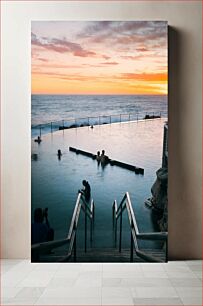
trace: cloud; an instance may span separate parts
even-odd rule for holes
[[[111,58],[111,57],[106,55],[102,55],[103,58],[107,60]]]
[[[49,60],[45,58],[38,58],[40,57],[36,58],[38,60],[44,62],[49,62]]]
[[[120,63],[116,62],[104,62],[100,64],[104,65],[118,65]]]
[[[55,38],[49,39],[45,37],[41,38],[39,38],[33,33],[31,33],[31,35],[32,45],[35,46],[46,49],[47,50],[54,51],[60,53],[70,53],[74,55],[74,56],[83,57],[92,57],[96,56],[96,53],[92,51],[86,50],[79,44],[68,41],[64,38],[65,39],[61,39]]]
[[[141,81],[154,82],[167,81],[168,77],[167,78],[167,73],[133,73],[122,73],[121,75],[117,77],[117,78],[125,80],[132,80]]]
[[[116,21],[114,22],[106,21],[104,22],[88,22],[87,26],[78,34],[78,37],[83,38],[87,38],[90,42],[99,43],[103,43],[105,42],[111,44],[113,48],[118,44],[128,44],[141,43],[145,42],[147,43],[153,41],[159,42],[159,40],[166,39],[167,31],[167,23],[163,21]]]
[[[141,48],[137,48],[136,51],[141,52],[145,52],[150,51],[145,47],[139,47]]]
[[[63,80],[72,81],[95,81],[97,79],[105,78],[100,76],[99,77],[97,76],[79,75],[81,74],[68,75],[64,73],[50,72],[46,72],[42,71],[39,69],[34,69],[32,72],[33,75],[44,75],[51,78]]]
[[[121,56],[121,58],[129,60],[138,60],[143,59],[143,55],[136,55],[134,56]]]
[[[52,63],[48,64],[44,64],[43,66],[43,69],[49,68],[58,69],[66,69],[77,68],[81,68],[81,65],[71,65],[61,64]],[[46,62],[48,62],[50,61],[42,58],[38,58],[38,60]],[[34,64],[33,67],[42,67],[38,64]]]

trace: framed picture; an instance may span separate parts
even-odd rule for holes
[[[167,262],[168,211],[167,207],[168,163],[168,26],[166,21],[107,21],[33,21],[31,25],[32,69],[32,82],[31,111],[32,121],[31,132],[32,188],[31,192],[32,224],[31,232],[32,236],[32,262]]]

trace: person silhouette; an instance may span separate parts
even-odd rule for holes
[[[61,160],[62,153],[60,149],[58,149],[57,155],[59,160]]]
[[[101,160],[101,158],[100,151],[98,151],[96,157],[96,159],[99,163]]]
[[[33,140],[39,144],[42,142],[40,141],[42,141],[40,136],[38,136],[37,139]]]
[[[52,241],[54,238],[54,231],[50,226],[50,224],[48,220],[48,208],[47,208],[44,210],[41,209],[43,208],[36,208],[34,212],[34,223],[32,223],[31,230],[31,244],[34,244],[48,241]],[[44,221],[45,218],[45,223]]]
[[[102,150],[101,159],[101,161],[102,165],[106,165],[109,161],[108,155],[107,157],[105,154],[105,150]]]
[[[83,179],[82,184],[84,187],[83,189],[78,192],[81,192],[84,196],[86,201],[89,202],[91,195],[91,188],[89,183],[87,182],[89,181],[84,180]]]

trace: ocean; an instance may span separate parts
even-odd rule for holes
[[[146,114],[153,115],[160,115],[165,118],[167,117],[167,111],[168,107],[167,96],[163,95],[32,95],[31,100],[32,128],[32,136],[36,136],[39,132],[39,125],[41,125],[42,133],[47,133],[51,131],[51,121],[53,130],[58,130],[61,125],[68,126],[74,125],[78,126],[90,124],[90,125],[123,121],[128,121],[130,116],[130,120],[143,119]]]

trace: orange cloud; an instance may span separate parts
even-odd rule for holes
[[[125,76],[125,79],[119,78],[115,78],[115,76],[96,76],[74,75],[69,75],[53,73],[49,74],[40,74],[34,73],[32,76],[32,93],[39,93],[44,94],[48,93],[53,94],[167,94],[167,82],[158,82],[158,77],[153,78],[153,82],[151,79],[153,77],[148,74],[148,81],[144,81],[140,75],[140,80],[136,81],[131,75]]]
[[[123,73],[118,77],[116,78],[127,80],[136,80],[150,82],[167,82],[168,78],[168,77],[167,73],[140,73],[142,74],[134,73]]]

